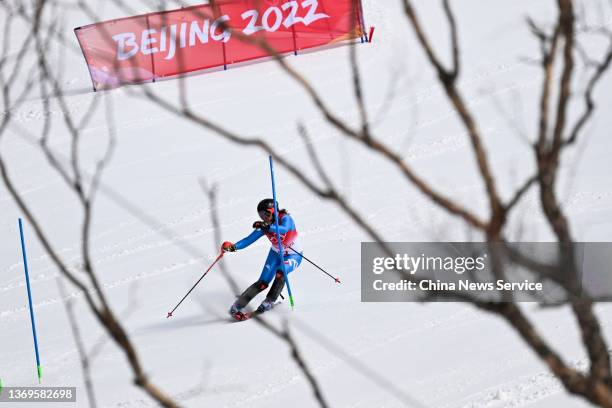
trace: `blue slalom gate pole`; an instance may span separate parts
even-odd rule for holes
[[[287,287],[289,298],[290,303],[292,310],[294,307],[294,301],[284,261],[284,250],[282,245],[280,233],[279,229],[278,216],[278,211],[276,191],[275,184],[275,180],[272,156],[270,154],[269,159],[271,175],[272,187],[274,206],[274,214],[278,245],[280,258],[281,258],[281,265]]]
[[[19,226],[23,259],[25,272],[27,290],[29,305],[30,316],[31,320],[34,343],[36,359],[37,367],[37,373],[39,384],[41,381],[42,373],[37,338],[35,321],[33,308],[32,303],[31,287],[30,284],[26,250],[24,236],[22,219],[19,217]]]

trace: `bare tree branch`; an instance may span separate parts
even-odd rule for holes
[[[90,362],[84,347],[80,331],[74,311],[73,301],[69,299],[64,302],[65,309],[69,320],[70,326],[80,360],[85,386],[86,392],[90,407],[96,408],[97,406],[93,384],[90,369]],[[57,282],[60,293],[63,298],[68,298],[64,284],[59,278]]]
[[[494,240],[499,239],[505,218],[505,213],[497,191],[486,153],[482,144],[482,137],[472,114],[465,103],[458,89],[456,84],[459,73],[459,51],[455,19],[447,0],[443,1],[444,9],[451,28],[451,40],[453,52],[453,69],[446,70],[434,52],[431,44],[424,32],[411,0],[403,0],[404,10],[418,39],[430,62],[436,71],[440,82],[448,98],[462,122],[468,133],[480,173],[485,185],[490,209],[490,221],[486,227],[486,234]],[[480,225],[480,229],[485,229],[484,225]]]

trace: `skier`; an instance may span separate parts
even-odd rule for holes
[[[237,320],[244,320],[249,317],[241,311],[256,295],[265,290],[274,279],[265,299],[257,309],[257,313],[262,313],[271,309],[274,305],[284,286],[285,282],[279,251],[276,227],[274,223],[274,199],[265,199],[259,202],[257,209],[261,221],[255,221],[253,225],[254,231],[249,235],[236,243],[228,242],[222,243],[222,252],[232,252],[246,248],[265,234],[272,244],[259,279],[246,289],[238,298],[231,307],[229,311],[230,315]],[[298,233],[293,219],[286,210],[278,210],[278,223],[284,255],[284,265],[287,274],[297,269],[302,260],[302,252],[297,241]],[[297,252],[289,252],[289,247]]]

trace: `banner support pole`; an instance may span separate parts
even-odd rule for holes
[[[82,52],[83,57],[86,62],[86,63],[92,84],[93,91],[95,92],[97,91],[95,83],[92,75],[91,68],[85,55],[84,48],[80,38],[77,32],[77,30],[81,30],[82,28],[83,27],[78,27],[74,29],[74,32]]]
[[[151,68],[153,76],[152,81],[154,84],[156,81],[156,74],[155,69],[154,54],[152,53],[150,54],[151,58]],[[147,29],[150,33],[150,26],[149,15],[146,15],[146,19]]]
[[[359,7],[358,12],[359,23],[361,27],[362,36],[361,37],[362,41],[361,41],[363,44],[364,40],[364,36],[365,38],[365,42],[369,42],[368,34],[366,31],[363,9],[363,4],[361,0],[355,0],[358,1],[358,2]]]
[[[294,51],[294,55],[296,56],[298,55],[297,46],[296,33],[295,29],[295,25],[292,26],[293,39]]]
[[[226,57],[226,49],[225,42],[222,42],[223,57],[224,65],[224,70],[226,70],[228,69]]]

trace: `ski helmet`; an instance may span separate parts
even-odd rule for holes
[[[260,217],[261,218],[265,220],[267,218],[274,214],[274,200],[269,198],[261,200],[257,206],[257,211]],[[278,209],[278,202],[276,202],[276,205]]]

